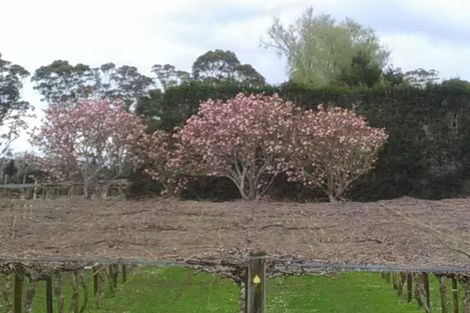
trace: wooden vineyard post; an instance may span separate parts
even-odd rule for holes
[[[458,289],[458,283],[455,277],[452,277],[452,290],[453,308],[453,312],[455,313],[459,313],[459,308]]]
[[[247,309],[246,313],[265,313],[266,301],[266,259],[264,254],[258,253],[260,254],[252,255],[249,260],[247,280],[247,290],[246,294],[247,304]]]
[[[14,292],[14,313],[22,313],[22,299],[23,291],[24,273],[24,269],[22,265],[18,263],[15,268]]]
[[[49,276],[46,280],[46,303],[47,313],[53,313],[53,301],[52,282],[52,278]]]

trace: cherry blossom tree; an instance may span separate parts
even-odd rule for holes
[[[176,196],[184,187],[187,181],[184,175],[184,170],[187,158],[183,158],[180,151],[180,146],[170,133],[159,130],[151,134],[146,134],[143,139],[136,142],[134,151],[135,150],[146,173],[151,176],[153,180],[157,181],[163,186],[162,195],[172,197]]]
[[[323,190],[328,196],[330,201],[335,201],[341,198],[354,181],[372,169],[377,157],[378,152],[387,140],[388,136],[383,129],[371,128],[365,119],[349,110],[338,108],[326,108],[320,105],[317,111],[310,110],[302,113],[296,123],[296,129],[290,153],[290,169],[287,173],[290,181],[301,181],[306,185],[315,186]]]
[[[83,183],[85,196],[89,198],[99,179],[108,180],[120,176],[126,165],[133,157],[132,148],[137,141],[141,140],[145,133],[145,126],[142,120],[133,114],[128,112],[121,101],[106,101],[89,101],[81,102],[72,108],[52,107],[45,111],[46,115],[41,126],[34,129],[31,135],[31,143],[39,148],[45,157],[35,157],[38,164],[55,179],[78,181]]]
[[[291,102],[285,101],[277,95],[269,96],[263,94],[253,95],[240,94],[234,98],[227,101],[217,100],[209,100],[201,104],[199,112],[188,119],[185,126],[178,132],[177,136],[181,143],[179,158],[185,158],[188,162],[189,173],[195,175],[223,176],[229,178],[238,188],[243,199],[258,199],[268,190],[275,176],[283,170],[286,160],[284,154],[285,148],[290,142],[290,132],[293,128],[293,117],[296,111],[295,107]]]

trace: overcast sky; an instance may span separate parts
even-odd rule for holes
[[[206,51],[219,48],[235,51],[241,62],[251,64],[272,83],[279,83],[287,80],[285,62],[273,52],[260,47],[259,42],[274,17],[280,17],[283,22],[290,23],[311,5],[317,13],[327,13],[340,20],[349,17],[363,25],[373,28],[379,36],[383,44],[391,50],[391,63],[405,70],[421,68],[438,70],[442,78],[459,77],[470,81],[470,0],[318,0],[314,1],[280,0],[164,0],[134,0],[130,1],[106,0],[2,0],[0,24],[0,51],[2,58],[24,66],[31,72],[40,66],[48,64],[57,59],[67,60],[74,64],[79,62],[96,66],[107,62],[137,66],[143,73],[148,74],[152,64],[174,64],[178,69],[189,70],[194,59]],[[35,106],[38,116],[44,106],[29,84],[25,85],[25,98]],[[25,150],[28,146],[24,136],[14,144],[15,150]]]

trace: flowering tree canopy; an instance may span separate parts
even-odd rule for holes
[[[139,159],[143,166],[145,172],[151,176],[155,180],[163,185],[162,195],[173,197],[184,187],[186,180],[183,176],[184,167],[183,162],[186,160],[180,157],[179,146],[171,134],[164,131],[159,130],[150,135],[146,134],[141,141],[135,142],[135,150],[138,155]]]
[[[142,120],[131,113],[127,112],[123,104],[119,101],[110,102],[106,101],[85,101],[72,108],[53,107],[46,110],[46,115],[42,125],[38,128],[34,129],[31,138],[31,143],[39,147],[46,157],[42,158],[36,158],[44,170],[57,179],[80,181],[84,184],[85,193],[86,197],[99,179],[111,179],[121,174],[124,166],[132,156],[131,148],[135,142],[141,139],[145,132],[145,126]]]
[[[290,154],[291,158],[289,165],[291,169],[287,173],[291,181],[302,181],[307,185],[311,185],[321,188],[328,196],[331,201],[338,200],[357,178],[371,170],[377,158],[378,152],[386,141],[388,137],[384,130],[370,127],[364,118],[349,110],[338,108],[324,108],[321,104],[318,111],[311,110],[304,112],[296,123],[296,129]]]
[[[274,177],[283,170],[285,161],[284,148],[289,142],[289,132],[293,127],[293,117],[295,113],[295,107],[291,102],[285,101],[277,95],[269,96],[261,94],[255,95],[238,94],[235,98],[226,101],[216,100],[209,100],[201,104],[198,114],[193,116],[188,119],[185,126],[179,131],[178,136],[181,142],[180,157],[188,160],[191,174],[227,177],[235,183],[244,199],[257,199],[269,188]]]

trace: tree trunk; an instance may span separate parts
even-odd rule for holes
[[[88,302],[88,287],[86,277],[84,273],[80,271],[79,275],[80,285],[82,286],[83,292],[83,301],[79,311],[79,313],[84,313],[86,309]]]
[[[453,308],[453,312],[455,313],[459,313],[459,306],[458,287],[458,283],[455,277],[452,277],[452,290]]]
[[[422,274],[423,280],[423,285],[425,297],[425,301],[427,308],[427,312],[429,312],[431,311],[430,294],[429,279],[429,275],[428,273],[424,273]],[[426,311],[426,306],[425,309]]]
[[[5,274],[4,288],[2,294],[3,295],[4,311],[6,313],[11,313],[13,312],[13,308],[12,295],[13,294],[12,289],[12,279],[13,275],[9,274]]]
[[[32,306],[35,294],[36,288],[36,281],[32,279],[31,278],[30,285],[30,286],[27,291],[25,297],[25,307],[24,311],[27,313],[32,313]]]
[[[447,280],[445,276],[441,275],[442,276],[438,276],[440,289],[441,309],[442,313],[448,313],[447,291]]]
[[[407,300],[409,304],[412,300],[412,275],[411,273],[407,273]]]
[[[14,313],[22,313],[23,308],[22,303],[23,297],[23,293],[24,273],[24,269],[22,265],[17,265],[15,268],[15,272],[14,299]]]
[[[84,182],[83,186],[83,190],[84,198],[86,199],[90,199],[91,197],[90,190],[90,186],[88,182]]]
[[[403,293],[403,289],[406,277],[405,275],[407,275],[404,273],[398,273],[397,276],[398,283],[398,287],[397,292],[398,296],[401,296]]]
[[[71,296],[70,312],[73,313],[79,313],[79,293],[78,280],[78,276],[77,271],[74,271],[71,276],[72,298]]]
[[[414,282],[415,280],[415,289],[414,296],[417,303],[420,308],[423,307],[424,304],[422,300],[422,286],[421,288],[422,283],[421,282],[422,280],[419,274],[416,274],[415,277]]]
[[[328,194],[329,202],[334,203],[338,202],[334,195],[332,194]]]
[[[463,282],[464,288],[464,296],[463,309],[463,313],[470,313],[470,281],[465,281]]]
[[[56,278],[54,282],[54,291],[57,301],[57,313],[63,313],[64,311],[64,297],[62,291],[62,279],[61,274],[59,271],[56,276]]]
[[[52,313],[54,312],[53,307],[52,285],[52,278],[50,275],[46,280],[46,305],[47,313]]]

